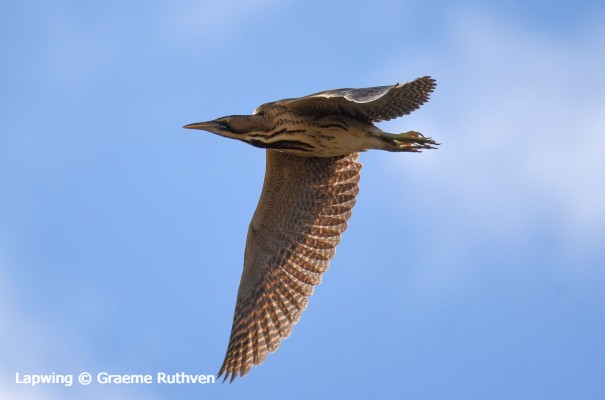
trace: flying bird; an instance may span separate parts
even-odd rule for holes
[[[268,353],[277,350],[282,339],[288,337],[307,305],[308,298],[326,270],[345,229],[357,196],[361,165],[357,161],[359,152],[374,149],[396,152],[418,152],[424,149],[434,149],[437,142],[414,131],[396,134],[384,132],[373,124],[409,114],[425,103],[436,86],[435,80],[426,76],[403,84],[355,89],[328,90],[303,97],[275,101],[259,106],[252,115],[234,115],[184,126],[184,128],[205,130],[228,138],[236,139],[266,150],[266,172],[261,196],[249,227],[246,244],[243,270],[238,291],[231,333],[225,358],[218,376],[224,375],[224,380],[246,375],[252,366],[262,364]]]

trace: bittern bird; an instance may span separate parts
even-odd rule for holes
[[[186,125],[185,128],[204,130],[266,149],[266,174],[259,202],[249,227],[246,244],[243,270],[240,282],[230,338],[226,355],[218,376],[225,374],[224,380],[247,374],[251,367],[263,362],[268,353],[276,350],[282,339],[288,337],[307,305],[307,297],[312,295],[314,286],[319,284],[346,227],[357,194],[361,164],[357,163],[358,152],[373,149],[397,152],[417,152],[423,149],[434,149],[435,141],[415,131],[397,134],[386,133],[372,124],[411,113],[427,101],[436,84],[431,77],[423,77],[404,84],[356,89],[342,89],[325,91],[299,98],[281,100],[261,105],[250,115],[227,116],[210,121]]]

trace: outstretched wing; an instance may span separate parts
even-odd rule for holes
[[[345,113],[372,122],[378,122],[395,118],[408,114],[417,109],[429,99],[430,93],[436,88],[436,81],[430,77],[426,76],[403,84],[356,89],[341,89],[325,91],[299,98],[282,100],[272,104],[285,106],[300,113],[307,113],[315,115]]]
[[[328,269],[330,261],[345,229],[357,194],[361,164],[357,163],[358,154],[328,158],[304,157],[268,150],[265,180],[260,200],[250,225],[247,239],[243,271],[240,283],[231,334],[225,359],[219,373],[232,380],[239,375],[244,376],[252,366],[262,363],[268,353],[276,350],[282,339],[289,336],[294,325],[307,305],[307,297],[313,294],[313,287],[321,282],[322,273]]]

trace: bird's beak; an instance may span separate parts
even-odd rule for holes
[[[222,123],[215,120],[212,121],[202,122],[201,122],[189,124],[184,126],[183,128],[190,129],[207,130],[205,131],[215,132],[218,130],[220,131],[225,129],[225,125]]]

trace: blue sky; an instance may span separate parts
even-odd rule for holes
[[[0,147],[0,397],[14,399],[112,398],[137,399],[276,397],[300,398],[509,399],[600,399],[605,397],[605,248],[605,73],[605,8],[601,2],[426,2],[412,1],[338,2],[242,0],[229,2],[182,1],[166,2],[3,2],[0,6],[1,82]],[[226,348],[242,263],[246,230],[260,193],[264,171],[264,151],[206,133],[181,129],[184,124],[251,111],[263,102],[335,88],[386,85],[426,75],[434,76],[439,84],[430,102],[411,115],[380,125],[393,133],[415,129],[444,143],[439,150],[415,154],[364,153],[360,196],[337,254],[291,337],[265,363],[231,385],[156,385],[27,386],[15,384],[15,373],[90,373],[141,374],[161,372],[217,373]]]

